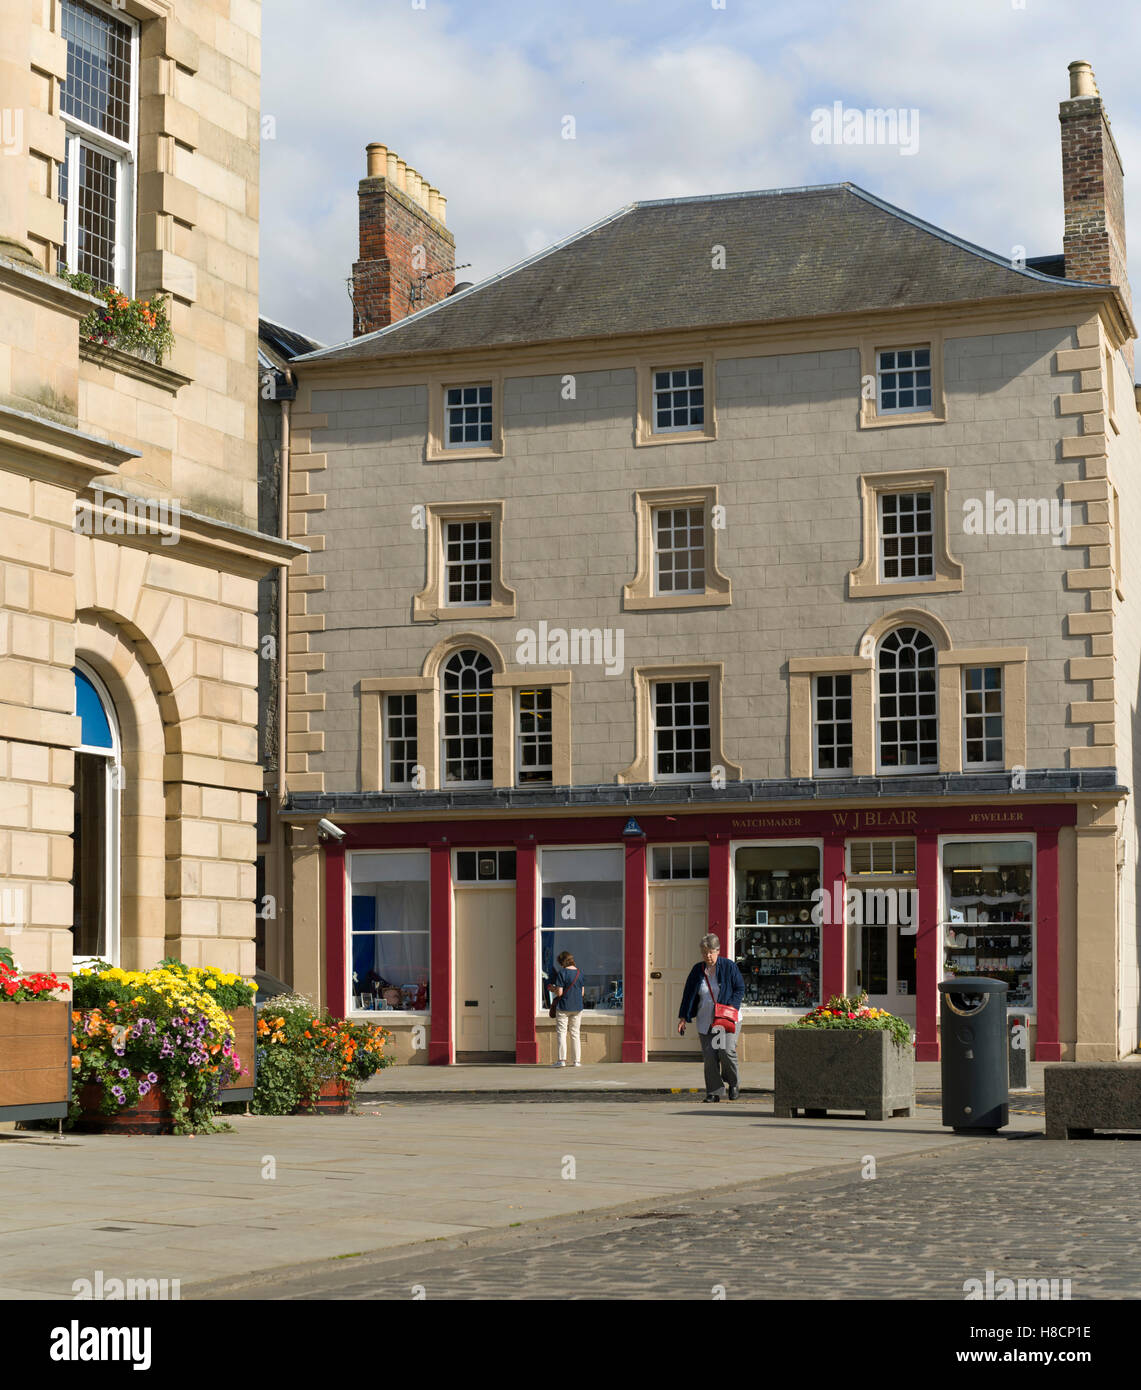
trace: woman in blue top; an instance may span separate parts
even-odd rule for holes
[[[580,1026],[583,1007],[583,984],[581,971],[576,965],[572,954],[564,950],[557,958],[558,968],[551,974],[556,996],[556,1020],[558,1043],[558,1059],[553,1065],[557,1067],[565,1067],[567,1057],[567,1035],[569,1029],[574,1067],[581,1066],[580,1053]]]

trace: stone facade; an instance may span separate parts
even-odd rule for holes
[[[140,95],[130,141],[137,187],[118,289],[141,300],[168,298],[175,344],[167,363],[81,340],[78,323],[98,302],[56,277],[67,232],[58,192],[67,129],[60,105],[68,70],[63,8],[5,0],[5,64],[25,138],[17,157],[0,159],[5,223],[0,229],[0,687],[0,885],[19,906],[0,927],[23,967],[72,966],[74,766],[79,733],[73,667],[80,661],[103,682],[118,732],[116,860],[103,887],[112,905],[109,950],[126,967],[148,967],[166,954],[248,972],[254,967],[254,802],[262,782],[257,743],[257,579],[297,550],[259,533],[257,483],[257,203],[260,7],[234,3],[225,18],[206,5],[128,0],[125,6],[84,8],[87,21],[129,27]]]

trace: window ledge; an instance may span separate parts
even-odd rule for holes
[[[679,609],[713,608],[728,607],[732,602],[731,593],[711,591],[700,594],[656,595],[639,595],[629,593],[631,586],[627,586],[627,590],[623,600],[623,611],[665,611]]]
[[[964,586],[962,577],[939,577],[930,580],[895,582],[874,581],[866,583],[857,581],[854,572],[849,574],[849,598],[891,598],[906,595],[917,595],[956,592],[961,592]]]
[[[620,1010],[583,1009],[582,1013],[584,1021],[588,1019],[602,1022],[608,1025],[616,1025],[624,1023],[624,1013]],[[556,1020],[551,1019],[546,1012],[536,1015],[536,1024],[555,1028]]]
[[[442,462],[485,459],[500,459],[504,457],[504,451],[502,447],[488,447],[469,449],[448,449],[429,447],[426,453],[426,462]]]
[[[437,607],[419,606],[418,602],[414,603],[413,622],[468,621],[511,618],[516,617],[516,607],[513,595],[511,601],[466,607]],[[421,595],[416,595],[418,601]]]
[[[932,411],[880,415],[870,411],[860,417],[860,428],[867,429],[913,425],[946,424],[946,416]]]
[[[175,395],[182,387],[192,384],[192,378],[133,354],[112,346],[81,340],[79,350],[80,360],[87,361],[151,385]]]

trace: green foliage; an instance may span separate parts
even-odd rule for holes
[[[334,1080],[346,1085],[351,1102],[357,1082],[392,1064],[392,1058],[384,1054],[384,1047],[392,1035],[377,1025],[357,1024],[333,1017],[303,995],[284,995],[268,1001],[259,1012],[257,1027],[257,1080],[252,1110],[261,1114],[287,1114],[298,1108],[316,1110],[321,1085]]]

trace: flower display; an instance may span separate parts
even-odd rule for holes
[[[234,1028],[221,1003],[233,998],[246,1005],[253,999],[254,985],[238,976],[205,967],[191,967],[170,959],[149,971],[128,971],[99,962],[75,974],[72,1019],[72,1064],[76,1087],[92,1082],[102,1087],[101,1111],[113,1114],[117,1108],[131,1106],[159,1085],[169,1101],[177,1133],[201,1133],[219,1129],[213,1118],[221,1086],[241,1074],[241,1061],[234,1049]],[[73,1101],[72,1119],[77,1119],[82,1111],[78,1101]],[[213,990],[206,988],[206,978],[215,981]]]
[[[89,275],[81,272],[71,273],[64,269],[59,273],[72,287],[102,299],[104,304],[86,315],[80,324],[80,335],[91,342],[118,348],[160,363],[173,347],[174,341],[165,295],[143,300],[130,299],[115,287],[101,285]]]
[[[0,1002],[20,1003],[40,999],[53,999],[65,997],[70,987],[66,980],[60,980],[55,974],[48,972],[36,972],[23,974],[16,969],[10,951],[5,950],[0,957]]]
[[[831,996],[827,1003],[818,1006],[790,1027],[803,1028],[882,1030],[889,1032],[898,1047],[909,1046],[911,1042],[911,1027],[907,1021],[882,1009],[869,1007],[867,1003],[868,996],[865,992],[858,996]]]
[[[357,1081],[365,1079],[394,1061],[383,1053],[392,1033],[378,1025],[358,1024],[332,1017],[303,995],[287,995],[274,998],[262,1008],[257,1021],[257,1081],[252,1110],[262,1114],[288,1114],[300,1105],[314,1110],[321,1086],[329,1080],[346,1083],[351,1098]]]

